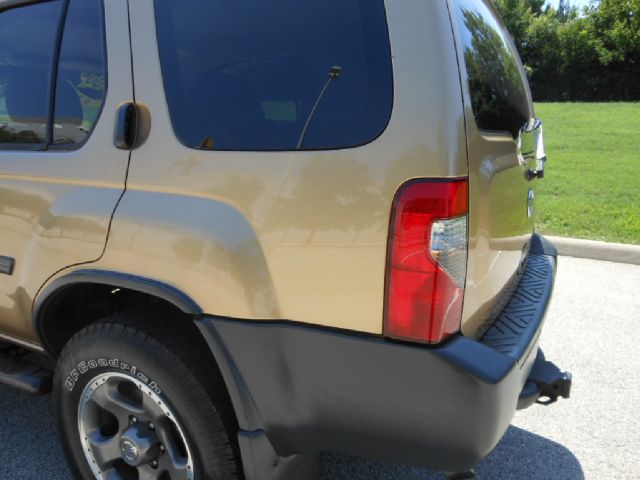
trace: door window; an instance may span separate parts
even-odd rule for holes
[[[49,88],[52,71],[58,27],[63,4],[63,0],[58,0],[17,8],[13,8],[0,13],[0,144],[32,144],[45,146],[47,139],[47,122],[49,107]]]
[[[96,122],[105,96],[105,66],[101,0],[53,0],[11,8],[0,13],[0,148],[11,149],[44,149],[53,144],[73,146],[85,139]],[[66,11],[65,26],[61,33],[59,26]],[[50,85],[55,74],[56,82],[55,89]],[[55,50],[57,45],[61,45],[60,51]]]
[[[70,0],[60,52],[56,89],[53,144],[77,144],[82,142],[89,134],[97,120],[105,97],[105,84],[106,78],[100,1],[94,0]]]
[[[360,145],[372,141],[386,128],[391,112],[393,91],[389,37],[383,0],[327,0],[308,2],[297,0],[156,0],[155,5],[157,34],[165,90],[174,130],[179,140],[189,147],[220,150],[282,150],[342,148]]]

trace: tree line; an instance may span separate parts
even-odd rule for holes
[[[640,0],[591,0],[589,6],[581,8],[572,5],[569,0],[560,0],[558,8],[547,5],[545,0],[493,0],[513,38],[528,74],[534,101],[640,101]]]

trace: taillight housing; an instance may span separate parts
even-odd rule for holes
[[[460,330],[467,259],[468,232],[467,223],[468,201],[468,181],[464,179],[419,179],[409,181],[402,185],[395,196],[391,218],[388,245],[384,318],[384,335],[391,338],[432,344],[440,342]]]

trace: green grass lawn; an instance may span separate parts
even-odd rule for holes
[[[538,103],[536,107],[536,114],[545,124],[545,142],[548,159],[545,171],[545,179],[540,182],[537,198],[538,221],[541,233],[570,237],[640,244],[640,103]]]

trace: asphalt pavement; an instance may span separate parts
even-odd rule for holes
[[[510,429],[497,447],[476,469],[478,479],[580,480],[585,479],[640,479],[640,353],[640,266],[561,257],[554,296],[540,343],[548,359],[574,374],[572,398],[547,407],[535,406],[517,413]],[[51,397],[34,398],[0,385],[0,480],[71,480],[56,435]],[[423,469],[325,453],[321,461],[322,480],[432,480],[444,478],[441,474]]]

